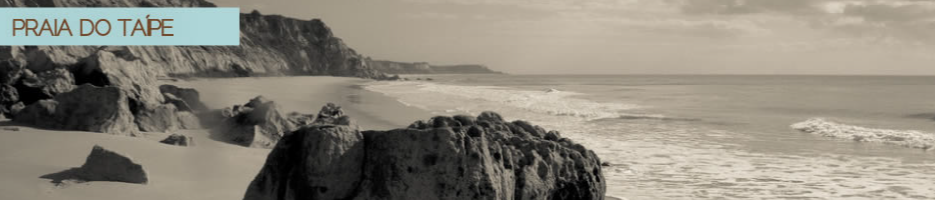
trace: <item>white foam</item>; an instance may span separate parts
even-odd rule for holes
[[[395,82],[390,82],[383,84],[374,84],[364,87],[370,90],[379,92],[399,94],[402,87],[409,89],[415,88],[420,91],[454,96],[493,103],[522,109],[533,112],[558,116],[571,116],[583,118],[590,120],[605,118],[615,118],[619,116],[619,111],[638,108],[639,106],[633,105],[610,103],[601,103],[573,97],[582,94],[568,91],[550,92],[520,90],[491,86],[470,86],[448,85],[429,83]],[[417,91],[408,91],[410,95],[424,95],[413,93]]]
[[[611,166],[604,168],[608,196],[623,197],[634,200],[651,199],[779,199],[787,198],[892,199],[915,197],[927,198],[935,197],[935,190],[931,189],[931,180],[935,180],[935,163],[916,164],[905,163],[898,159],[833,155],[807,156],[756,153],[737,150],[730,144],[708,141],[710,137],[749,140],[750,135],[680,123],[656,123],[660,120],[701,120],[688,118],[679,118],[638,112],[633,105],[601,103],[585,100],[573,92],[566,91],[550,93],[539,90],[527,91],[498,87],[474,86],[449,86],[429,83],[381,82],[364,88],[392,96],[443,115],[461,112],[475,115],[484,110],[497,111],[507,118],[527,120],[548,129],[561,131],[562,135],[595,151],[602,160],[610,162]],[[570,110],[580,111],[575,114],[560,115],[554,113],[571,112]],[[587,120],[601,116],[610,116],[603,120]],[[624,122],[617,119],[637,121]]]
[[[891,144],[914,148],[929,150],[935,147],[935,134],[912,130],[895,130],[867,128],[858,126],[848,125],[834,122],[821,118],[813,118],[806,121],[791,125],[792,128],[803,132],[816,134],[828,137],[840,138],[845,139],[849,139],[860,142],[870,142]]]

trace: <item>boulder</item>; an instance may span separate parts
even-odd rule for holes
[[[182,146],[194,146],[194,142],[192,137],[187,136],[179,134],[172,134],[165,139],[159,142],[162,143],[171,145]]]
[[[23,70],[23,71],[19,79],[12,85],[16,90],[19,96],[19,100],[23,102],[27,105],[31,104],[37,101],[45,99],[51,99],[54,95],[47,92],[46,86],[42,79],[40,79],[38,75],[35,74],[29,70]]]
[[[601,169],[601,162],[595,153],[565,138],[555,131],[548,132],[527,122],[505,122],[499,114],[486,112],[475,118],[467,116],[439,117],[417,123],[409,128],[384,131],[358,131],[351,126],[325,123],[306,126],[284,137],[270,154],[263,168],[250,185],[245,195],[244,200],[265,199],[592,199],[603,200],[606,187]]]
[[[170,93],[163,93],[166,103],[174,105],[179,111],[193,111],[190,105],[185,101],[181,99]]]
[[[331,103],[327,103],[320,111],[313,122],[313,124],[332,125],[343,125],[356,126],[355,122],[349,117],[345,115],[341,107],[335,104]]]
[[[121,182],[141,184],[148,184],[148,177],[146,172],[140,164],[136,163],[128,156],[112,151],[105,149],[101,146],[95,145],[87,158],[85,163],[79,168],[73,168],[62,172],[45,175],[41,177],[51,179],[56,183],[61,183],[65,180],[74,180],[79,182],[98,181]]]
[[[63,68],[55,69],[39,73],[37,75],[39,79],[43,84],[42,92],[50,96],[53,96],[70,91],[76,87],[74,78],[71,72]]]
[[[13,84],[17,80],[18,80],[21,75],[24,68],[20,63],[14,60],[0,60],[0,84],[4,84],[9,85]]]
[[[206,105],[200,100],[200,95],[198,91],[194,89],[188,88],[182,88],[172,85],[160,85],[159,88],[160,92],[167,96],[169,96],[165,94],[171,95],[171,97],[176,97],[170,102],[169,98],[166,102],[175,104],[180,100],[185,103],[188,109],[183,109],[183,107],[179,105],[175,105],[182,111],[207,111],[208,109]]]
[[[138,111],[135,117],[135,122],[141,131],[150,132],[169,132],[178,130],[181,127],[177,108],[172,104],[157,105],[154,109]]]
[[[13,112],[11,107],[19,102],[19,95],[15,87],[8,85],[0,85],[0,116],[11,116]]]
[[[433,127],[421,129],[399,129],[387,131],[365,131],[366,153],[364,172],[366,178],[361,184],[361,192],[356,199],[603,199],[606,187],[601,172],[600,160],[594,153],[566,139],[554,141],[534,136],[547,134],[543,131],[533,128],[536,133],[516,134],[524,123],[510,123],[502,121],[482,121],[489,126],[451,124],[452,118],[435,117]],[[488,113],[477,120],[499,119]],[[497,125],[505,125],[513,128],[498,131]]]
[[[202,120],[196,115],[191,112],[185,111],[179,111],[181,112],[177,112],[177,117],[179,122],[178,126],[179,125],[181,129],[199,129],[203,128],[202,124]]]
[[[58,102],[53,100],[40,100],[40,101],[25,107],[18,111],[16,111],[13,117],[13,121],[25,124],[29,124],[34,125],[39,127],[50,128],[55,128],[59,126],[55,113]]]
[[[269,155],[265,164],[249,186],[245,195],[244,200],[277,199],[349,199],[354,196],[363,173],[359,169],[363,168],[364,154],[364,146],[363,135],[354,128],[344,125],[330,126],[317,125],[304,127],[284,137],[275,147]]]
[[[164,102],[163,96],[156,84],[157,69],[151,66],[146,65],[134,57],[131,52],[125,49],[114,50],[110,51],[104,49],[96,52],[88,57],[84,58],[79,64],[72,69],[76,84],[83,84],[87,83],[97,86],[113,86],[122,90],[127,96],[132,109],[136,115],[138,113],[134,111],[154,109]]]
[[[287,116],[288,120],[297,126],[301,126],[310,125],[314,123],[315,115],[298,113],[299,112],[290,112]]]
[[[272,148],[279,140],[285,134],[295,130],[295,125],[291,122],[279,111],[279,107],[275,102],[268,100],[261,96],[259,96],[242,106],[235,106],[232,108],[225,109],[223,116],[228,116],[219,127],[215,128],[214,133],[216,138],[237,144],[250,147],[267,148]]]
[[[134,122],[134,118],[130,111],[126,94],[120,89],[116,87],[99,87],[86,84],[82,85],[71,91],[57,95],[53,100],[45,100],[29,105],[14,116],[14,121],[35,125],[45,128],[98,132],[118,135],[137,136],[139,128]]]

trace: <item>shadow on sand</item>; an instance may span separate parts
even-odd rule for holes
[[[67,180],[78,182],[86,182],[81,178],[82,168],[72,168],[63,171],[44,175],[43,175],[38,178],[50,179],[53,184],[59,185],[63,184]]]

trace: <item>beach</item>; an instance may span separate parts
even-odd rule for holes
[[[889,107],[871,107],[881,101],[871,96],[898,96],[899,92],[887,88],[899,87],[908,90],[928,90],[932,85],[927,78],[881,77],[804,77],[608,76],[575,76],[553,77],[510,75],[410,75],[408,81],[386,82],[352,78],[322,77],[279,77],[164,80],[160,83],[195,89],[201,92],[201,99],[209,108],[216,109],[242,104],[259,95],[277,103],[282,112],[316,113],[326,103],[336,103],[365,130],[385,130],[405,127],[415,121],[438,115],[474,115],[490,110],[504,114],[505,120],[525,120],[551,130],[561,131],[562,135],[591,149],[608,165],[603,168],[607,183],[607,198],[637,199],[800,198],[898,199],[931,197],[934,190],[927,181],[935,177],[931,153],[914,147],[927,145],[935,129],[932,120],[915,110],[929,105],[923,97],[905,97]],[[269,149],[250,148],[211,139],[206,129],[177,131],[194,138],[195,147],[180,147],[157,143],[171,133],[144,133],[144,137],[127,137],[88,132],[41,130],[3,121],[3,128],[18,128],[18,131],[0,130],[0,170],[19,172],[0,179],[1,199],[239,199],[266,159]],[[94,144],[125,153],[143,165],[150,175],[150,183],[143,185],[108,182],[96,182],[56,185],[40,176],[79,166]],[[813,95],[800,101],[772,101],[771,96]],[[851,138],[868,134],[883,135],[874,140],[856,141]],[[864,88],[875,88],[875,94],[857,96]],[[762,91],[755,97],[745,96],[743,90]],[[835,102],[847,98],[858,98],[845,104]],[[916,146],[890,144],[912,143]]]
[[[171,133],[145,132],[143,137],[130,137],[88,132],[38,129],[4,120],[0,123],[0,171],[13,172],[4,174],[0,182],[0,199],[71,199],[75,200],[124,199],[241,199],[248,185],[258,173],[271,149],[245,147],[211,139],[207,129],[173,131],[193,138],[195,146],[183,147],[158,143]],[[201,79],[186,81],[169,81],[164,83],[199,89],[204,102],[211,108],[216,109],[243,104],[259,94],[282,104],[282,110],[289,112],[316,113],[327,102],[337,103],[365,129],[388,129],[404,127],[417,119],[427,118],[428,113],[411,109],[380,94],[358,89],[358,85],[370,81],[355,78],[321,77],[272,77],[268,78],[245,78]],[[41,176],[81,166],[94,144],[115,151],[124,153],[144,167],[149,176],[149,183],[144,185],[115,182],[95,182],[55,184]]]

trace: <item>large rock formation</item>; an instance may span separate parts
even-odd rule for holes
[[[494,71],[483,65],[474,65],[470,64],[464,65],[434,65],[424,62],[416,62],[412,63],[378,60],[372,60],[368,59],[366,62],[368,66],[380,72],[390,74],[500,74],[501,72]]]
[[[210,77],[300,75],[325,75],[370,78],[382,79],[386,76],[367,67],[364,58],[333,35],[329,27],[319,19],[301,20],[275,15],[263,15],[255,11],[248,14],[242,14],[240,19],[241,39],[239,46],[146,46],[114,47],[127,49],[120,57],[131,57],[135,60],[139,60],[143,66],[150,67],[157,76],[205,76]],[[48,0],[9,0],[0,2],[0,7],[215,7],[212,3],[202,0],[132,0],[110,1]],[[18,51],[8,51],[13,55],[31,58],[24,64],[30,69],[42,69],[71,66],[81,62],[98,51],[98,47],[88,46],[42,46],[28,48]],[[0,55],[0,61],[5,59]]]
[[[263,15],[256,11],[241,15],[241,46],[132,46],[128,47],[112,46],[106,47],[84,46],[10,46],[0,47],[0,115],[13,117],[16,104],[29,106],[67,92],[79,85],[90,84],[101,87],[110,86],[122,89],[135,123],[145,131],[171,131],[178,127],[186,128],[201,127],[192,118],[207,108],[185,90],[165,91],[155,85],[156,76],[199,76],[203,77],[313,75],[324,75],[384,79],[388,77],[366,66],[364,58],[333,35],[330,29],[320,19],[300,20],[276,15]],[[0,7],[214,7],[215,5],[203,0],[131,0],[109,1],[53,0],[0,0]],[[171,107],[164,104],[174,104],[180,122],[173,122]],[[50,102],[28,111],[36,111],[50,107]]]
[[[124,135],[133,136],[139,134],[139,129],[134,122],[134,118],[128,105],[126,93],[119,88],[110,86],[100,87],[84,84],[71,91],[58,95],[53,99],[39,101],[28,106],[14,116],[13,121],[36,125],[40,127],[55,129],[75,130],[107,133],[117,135]]]
[[[295,125],[289,120],[279,111],[279,107],[276,103],[261,96],[259,96],[242,105],[237,105],[223,110],[222,115],[226,117],[218,127],[214,128],[212,135],[215,138],[223,141],[227,141],[244,146],[262,148],[272,148],[285,134],[289,133],[295,129]]]
[[[496,113],[486,112],[476,118],[468,116],[440,117],[415,123],[410,128],[385,131],[359,131],[353,126],[323,123],[306,126],[284,137],[270,154],[265,165],[248,188],[244,200],[273,199],[604,199],[605,185],[599,159],[593,152],[561,136],[558,132],[546,130],[522,121],[506,122]],[[347,117],[340,115],[331,119]]]
[[[51,179],[56,183],[61,183],[65,180],[72,180],[80,182],[95,181],[100,181],[121,182],[143,184],[148,183],[148,177],[146,172],[141,165],[132,161],[132,159],[125,155],[105,149],[101,146],[95,145],[87,158],[85,163],[79,168],[74,168],[60,172],[46,175],[40,177]]]

